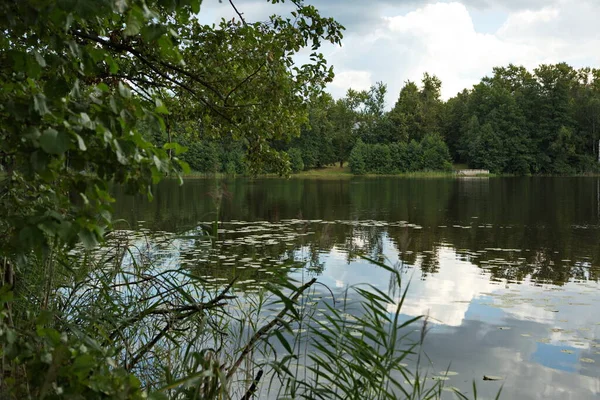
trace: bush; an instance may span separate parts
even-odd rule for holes
[[[36,328],[19,330],[8,323],[8,315],[4,310],[0,315],[0,343],[5,369],[2,373],[9,377],[0,382],[0,398],[96,399],[121,399],[125,400],[146,399],[146,393],[142,390],[140,380],[116,364],[115,354],[87,336],[77,337],[48,327],[43,314],[35,321],[27,321]]]
[[[290,167],[291,165],[292,172],[296,173],[304,170],[304,162],[302,156],[302,152],[297,148],[292,148],[288,150],[288,155],[290,159]]]
[[[214,173],[217,171],[219,162],[217,149],[214,143],[200,140],[198,140],[191,142],[182,142],[183,145],[188,147],[188,151],[182,154],[182,159],[187,162],[192,170],[203,173]]]
[[[237,175],[237,171],[235,162],[231,161],[229,161],[225,164],[224,169],[224,173],[229,176],[235,176]]]
[[[417,142],[413,138],[407,146],[407,152],[408,166],[407,170],[412,172],[421,170],[423,167],[423,150],[421,144]]]
[[[350,154],[349,161],[349,166],[352,173],[356,175],[360,175],[365,174],[367,170],[365,161],[367,149],[367,145],[366,145],[359,139],[352,150]]]
[[[390,149],[387,145],[383,144],[368,145],[368,156],[365,161],[367,167],[367,171],[371,173],[382,174],[389,174],[393,173],[392,168],[392,160],[391,156]]]
[[[248,168],[245,157],[245,150],[240,144],[228,145],[222,144],[221,149],[220,160],[221,166],[220,170],[228,175],[234,176],[237,175],[248,175]]]
[[[388,144],[366,144],[359,140],[351,152],[349,162],[352,173],[358,175],[367,173],[382,174],[392,174],[402,172],[411,172],[423,170],[438,171],[448,171],[452,169],[451,158],[448,148],[442,138],[437,134],[427,134],[420,144],[413,139],[410,143],[402,142]]]
[[[421,145],[423,153],[422,168],[428,170],[436,171],[451,170],[452,168],[450,152],[447,146],[440,135],[436,133],[428,134],[422,140]]]
[[[392,161],[392,170],[396,173],[400,172],[400,173],[408,171],[410,166],[410,160],[408,156],[408,146],[406,142],[400,142],[396,143],[389,144]]]

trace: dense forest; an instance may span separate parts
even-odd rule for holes
[[[466,89],[447,101],[441,99],[441,80],[425,72],[421,85],[408,81],[401,90],[395,105],[388,112],[385,102],[387,86],[381,82],[365,91],[349,90],[344,98],[335,100],[327,93],[308,101],[309,114],[298,136],[289,141],[272,141],[273,147],[288,154],[293,172],[349,162],[350,170],[355,174],[372,173],[383,174],[424,170],[450,170],[452,163],[467,164],[470,168],[487,169],[494,173],[517,174],[565,174],[597,172],[600,131],[600,70],[586,68],[577,70],[564,63],[553,65],[541,65],[532,72],[522,67],[513,65],[495,68],[491,77],[486,77],[471,89]],[[224,139],[212,140],[193,134],[181,136],[180,143],[188,147],[188,151],[183,157],[194,170],[201,172],[224,172],[231,175],[247,173],[244,145]]]

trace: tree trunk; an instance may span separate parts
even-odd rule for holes
[[[343,165],[344,161],[340,161],[340,168],[343,168]]]

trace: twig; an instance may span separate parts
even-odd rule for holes
[[[92,35],[84,32],[72,31],[73,36],[94,41],[105,46],[121,52],[128,52],[137,58],[155,73],[164,79],[185,90],[196,98],[221,117],[230,122],[232,122],[230,118],[217,109],[215,105],[199,95],[194,89],[184,83],[173,78],[161,70],[156,66],[139,51],[132,47],[121,43],[116,43],[102,38],[96,35]],[[209,84],[201,79],[197,76],[191,73],[173,65],[156,59],[157,64],[180,73],[199,83],[214,93],[221,99],[223,99],[223,95]]]
[[[225,97],[224,104],[227,105],[227,101],[229,100],[229,97],[243,85],[255,76],[266,64],[266,62],[260,65],[256,70],[245,78],[234,87]]]
[[[257,331],[246,345],[237,360],[231,367],[226,376],[229,380],[237,370],[243,361],[243,360],[254,347],[255,344],[276,325],[277,325],[289,310],[285,307],[276,317]],[[299,288],[294,296],[290,300],[294,303],[302,293],[316,282],[317,278],[314,278]]]
[[[175,318],[179,320],[187,318],[196,313],[209,309],[223,306],[227,304],[224,300],[228,300],[236,297],[228,295],[227,294],[237,279],[233,279],[223,291],[217,296],[208,302],[202,303],[187,304],[179,307],[168,309],[160,308],[162,309],[152,309],[143,311],[136,315],[123,321],[120,327],[116,328],[109,336],[111,340],[125,327],[140,321],[150,315],[165,315],[184,312],[188,312]]]
[[[243,14],[239,12],[235,5],[234,6],[233,0],[229,0],[229,2],[241,20],[244,25],[248,25],[247,24],[244,18],[243,19]]]
[[[263,373],[264,373],[262,369],[260,370],[259,370],[252,384],[248,390],[240,400],[250,400],[252,396],[253,396],[257,389],[258,385],[259,382],[262,377]]]
[[[161,338],[165,336],[174,324],[175,321],[168,321],[164,328],[149,342],[144,345],[133,358],[126,366],[126,371],[130,371],[139,361]]]

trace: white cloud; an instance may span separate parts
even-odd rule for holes
[[[346,70],[337,73],[334,80],[331,84],[332,87],[337,88],[343,90],[347,90],[348,88],[352,88],[356,90],[368,90],[373,83],[371,80],[371,72],[367,71]]]
[[[600,62],[597,51],[600,43],[600,36],[594,18],[600,11],[600,2],[570,2],[560,0],[545,8],[511,12],[504,23],[497,31],[490,34],[481,33],[476,30],[469,9],[463,4],[458,2],[429,4],[410,12],[392,16],[381,15],[379,24],[373,26],[370,33],[358,35],[348,32],[344,40],[344,48],[330,52],[327,56],[338,72],[359,71],[365,77],[371,72],[370,81],[383,81],[389,85],[388,106],[392,107],[405,80],[419,81],[425,71],[436,74],[443,82],[442,94],[445,99],[478,82],[483,76],[491,74],[493,67],[514,63],[533,68],[540,64],[566,61],[577,67]],[[343,77],[330,87],[334,96],[342,96],[352,80]],[[360,84],[367,83],[365,78]]]
[[[428,315],[433,323],[456,327],[460,326],[465,318],[471,302],[485,293],[500,289],[498,285],[483,279],[474,269],[471,263],[459,260],[453,248],[440,247],[436,256],[444,267],[423,281],[413,281],[406,300],[402,307],[402,313],[412,316]],[[392,311],[396,309],[396,304],[389,304],[387,310]]]

